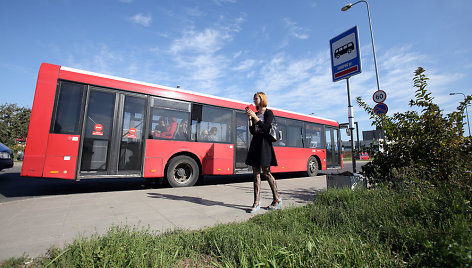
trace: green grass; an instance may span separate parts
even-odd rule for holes
[[[113,226],[104,236],[95,235],[90,238],[79,237],[72,243],[61,249],[51,248],[45,256],[33,260],[27,267],[320,267],[403,267],[407,266],[456,267],[472,265],[472,205],[460,190],[424,189],[412,189],[401,191],[394,191],[384,188],[368,190],[330,190],[317,195],[313,203],[305,206],[267,213],[254,217],[247,222],[221,225],[199,231],[177,231],[160,234],[148,228],[143,229]],[[1,267],[18,267],[25,259],[9,259]]]

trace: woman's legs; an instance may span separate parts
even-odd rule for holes
[[[260,189],[261,185],[260,168],[258,167],[253,167],[254,186],[254,205],[252,206],[256,207],[259,204],[260,200]]]
[[[267,179],[272,191],[274,201],[278,201],[279,200],[279,196],[276,182],[275,178],[273,176],[270,171],[270,167],[262,167],[262,170],[264,175]]]

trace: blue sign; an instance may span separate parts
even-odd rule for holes
[[[331,61],[332,65],[332,74],[333,82],[348,78],[351,76],[361,73],[360,49],[359,45],[358,30],[356,26],[339,35],[330,40]]]
[[[377,103],[379,104],[375,105],[374,109],[374,113],[378,115],[382,114],[386,114],[388,110],[388,106],[386,104],[382,103]]]

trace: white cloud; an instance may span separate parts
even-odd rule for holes
[[[213,53],[221,49],[225,41],[230,40],[231,36],[228,34],[220,31],[216,29],[208,29],[208,28],[203,31],[199,32],[192,30],[187,31],[183,33],[183,37],[179,39],[173,41],[171,45],[170,50],[173,54],[184,52],[205,53]]]
[[[150,25],[152,21],[152,19],[151,15],[144,15],[140,13],[137,14],[132,17],[128,19],[134,23],[139,24],[146,27]]]
[[[284,18],[285,27],[289,30],[290,35],[298,39],[307,39],[309,38],[308,31],[309,33],[309,29],[308,28],[304,28],[299,26],[289,18]]]
[[[257,88],[266,88],[272,91],[287,90],[288,87],[305,80],[310,76],[310,71],[315,65],[314,59],[307,59],[293,60],[284,54],[281,53],[273,57],[268,64],[264,65],[261,70],[261,79],[256,84]]]
[[[233,54],[233,58],[235,59],[240,57],[241,56],[243,52],[241,51],[242,50],[238,51]]]
[[[187,84],[199,91],[203,90],[207,93],[214,94],[216,93],[219,80],[224,74],[224,70],[227,69],[229,60],[223,55],[218,54],[226,42],[232,39],[230,35],[217,29],[210,29],[208,28],[202,31],[191,30],[184,32],[182,37],[173,41],[169,49],[169,52],[175,62],[178,69],[183,74],[180,81],[181,84]]]
[[[233,68],[232,69],[232,70],[237,71],[243,71],[251,69],[255,64],[257,62],[253,59],[247,59],[237,64],[237,66]]]
[[[117,66],[122,65],[124,58],[122,54],[116,51],[112,51],[107,45],[103,44],[93,45],[95,46],[86,47],[82,47],[71,52],[74,54],[68,54],[66,62],[67,66],[91,71],[100,73],[116,75],[117,73]]]
[[[172,41],[167,52],[175,63],[175,66],[182,75],[179,79],[181,84],[185,84],[192,85],[193,90],[202,91],[211,94],[217,94],[220,89],[219,87],[223,78],[232,76],[228,72],[231,68],[231,62],[236,59],[232,56],[239,57],[238,53],[231,55],[226,54],[222,51],[226,44],[233,40],[233,35],[240,31],[240,24],[244,22],[243,14],[229,23],[225,23],[221,21],[217,22],[215,27],[211,27],[198,31],[192,28],[188,30],[183,31],[181,37]],[[249,62],[245,62],[246,65],[241,67],[248,67]]]

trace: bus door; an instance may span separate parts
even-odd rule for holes
[[[341,155],[340,138],[340,134],[339,129],[336,128],[326,127],[325,134],[326,132],[326,160],[327,168],[341,167]]]
[[[235,173],[248,172],[248,165],[245,164],[246,157],[248,152],[249,144],[249,138],[248,121],[246,113],[238,111],[235,111],[236,119],[235,136],[236,134],[234,147],[235,147],[235,155],[234,159],[235,159],[234,167]]]
[[[144,128],[146,105],[147,102],[145,97],[123,94],[92,87],[90,87],[86,105],[85,118],[83,127],[80,166],[79,176],[96,175],[141,175],[142,171]]]

